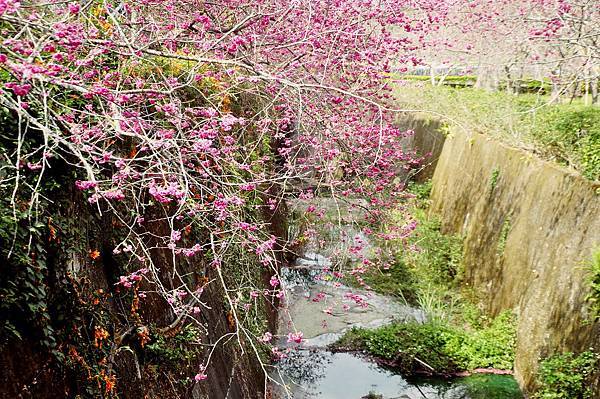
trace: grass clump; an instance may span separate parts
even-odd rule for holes
[[[436,305],[435,298],[442,297],[446,300],[447,292],[460,278],[461,273],[462,247],[462,238],[456,235],[442,234],[440,220],[435,217],[427,217],[427,211],[429,194],[431,190],[431,181],[423,183],[411,183],[407,189],[411,196],[411,214],[417,221],[417,227],[406,243],[392,242],[395,254],[395,258],[388,270],[370,269],[362,277],[364,281],[370,288],[379,293],[398,297],[413,305],[419,305],[423,307]],[[401,224],[403,215],[399,213],[391,216],[392,224]],[[435,291],[434,299],[430,294]],[[381,245],[390,245],[388,242]]]
[[[591,351],[587,351],[577,355],[569,352],[552,355],[541,362],[538,372],[537,382],[540,387],[533,398],[537,399],[592,399],[592,391],[590,379],[594,372],[599,359],[599,355]]]
[[[333,345],[334,350],[358,350],[363,351],[398,369],[408,375],[423,373],[445,375],[451,375],[461,371],[483,368],[511,369],[514,360],[515,334],[514,318],[510,312],[504,312],[487,325],[479,329],[467,329],[456,326],[451,323],[428,322],[423,324],[413,323],[395,323],[372,330],[355,328],[346,333],[340,340]]]

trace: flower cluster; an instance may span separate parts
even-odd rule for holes
[[[123,286],[125,288],[130,288],[136,283],[142,280],[143,275],[144,275],[150,271],[146,268],[142,268],[126,276],[120,276],[119,281],[119,282],[115,284]]]

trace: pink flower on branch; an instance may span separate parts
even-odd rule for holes
[[[297,343],[299,344],[303,342],[303,333],[301,332],[289,332],[287,336],[287,342],[290,343]]]

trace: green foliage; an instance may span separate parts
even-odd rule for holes
[[[43,336],[42,342],[51,347],[55,346],[52,327],[49,322],[47,290],[45,284],[46,268],[46,250],[40,243],[45,234],[45,225],[39,222],[29,226],[27,212],[19,209],[13,214],[9,199],[3,197],[0,201],[0,259],[4,264],[2,271],[5,276],[12,275],[11,280],[7,279],[0,284],[0,335],[3,342],[11,337],[20,339],[27,328],[16,315],[22,315],[22,320],[26,320],[41,330]],[[36,242],[34,247],[29,249],[27,243],[31,236]],[[11,260],[10,265],[7,261],[10,255]]]
[[[441,221],[435,216],[427,217],[424,210],[416,209],[414,215],[419,223],[413,235],[410,239],[411,243],[417,247],[417,251],[403,249],[398,255],[400,260],[406,262],[409,268],[414,271],[420,281],[424,284],[431,283],[446,286],[452,285],[459,274],[460,265],[462,261],[462,237],[441,233]]]
[[[446,290],[449,285],[453,285],[455,280],[460,274],[460,266],[462,259],[462,239],[454,235],[446,235],[441,233],[441,223],[439,219],[434,217],[427,218],[426,210],[431,189],[431,181],[423,183],[410,183],[407,190],[415,197],[411,200],[412,216],[416,218],[418,223],[416,230],[409,238],[407,243],[393,243],[396,252],[395,259],[390,268],[386,270],[369,270],[363,276],[364,281],[377,292],[402,298],[412,304],[418,304],[432,289],[436,290],[438,286],[442,284],[442,290]],[[392,215],[392,223],[401,225],[403,215]]]
[[[413,210],[412,214],[416,219],[418,224],[414,233],[409,239],[409,244],[417,248],[417,252],[410,248],[406,249],[403,246],[397,256],[398,262],[405,262],[417,280],[421,282],[421,286],[441,286],[444,290],[452,286],[460,273],[460,266],[462,261],[463,249],[462,237],[455,235],[441,233],[441,220],[433,215],[427,215],[428,200],[433,184],[429,181],[421,184],[410,184],[409,191],[416,197],[412,204]]]
[[[506,246],[506,242],[512,226],[510,219],[511,218],[506,218],[503,223],[501,229],[500,234],[497,245],[497,254],[501,256],[504,252]]]
[[[447,86],[458,87],[469,87],[474,85],[477,79],[476,76],[470,75],[450,75],[445,77],[442,84]],[[431,82],[431,76],[427,75],[401,75],[396,78],[403,80],[408,81],[425,82]],[[437,85],[443,76],[435,76],[435,81]]]
[[[200,330],[192,324],[188,324],[182,328],[182,330],[172,337],[170,337],[160,334],[152,334],[150,343],[146,345],[146,349],[151,358],[151,361],[160,363],[169,362],[173,364],[178,364],[182,362],[188,362],[198,357],[201,352],[201,347],[197,344],[200,342],[202,334]]]
[[[429,199],[431,193],[432,187],[432,180],[427,180],[426,182],[420,183],[413,182],[413,181],[409,182],[407,189],[408,192],[415,196],[416,200],[417,206],[424,204],[426,204]]]
[[[553,355],[543,360],[540,364],[537,380],[540,387],[539,391],[535,394],[534,398],[539,399],[592,399],[592,393],[590,381],[590,377],[594,372],[599,359],[599,355],[591,351],[587,351],[577,355],[570,353],[561,353]]]
[[[427,312],[428,320],[425,324],[411,323],[396,323],[373,330],[353,329],[345,334],[333,347],[337,349],[364,350],[409,374],[418,371],[428,371],[424,363],[430,366],[439,374],[448,374],[485,367],[512,369],[516,336],[515,319],[510,312],[503,312],[494,319],[488,319],[475,304],[468,299],[467,290],[463,296],[459,290],[463,249],[461,237],[442,233],[440,220],[432,216],[427,217],[427,205],[431,183],[411,184],[408,191],[415,196],[410,203],[411,215],[417,219],[418,225],[408,243],[396,243],[398,250],[396,260],[391,269],[382,273],[368,272],[363,278],[376,291],[386,294],[398,294]],[[394,218],[400,224],[402,215],[398,213]]]
[[[510,312],[504,312],[487,325],[478,329],[467,329],[455,326],[448,322],[406,323],[395,323],[372,330],[355,328],[349,331],[337,342],[333,345],[333,349],[356,350],[364,350],[370,354],[398,367],[405,373],[410,374],[420,371],[431,372],[435,374],[452,374],[460,371],[486,367],[505,369],[511,369],[513,364],[516,332],[514,318]]]
[[[574,104],[565,104],[560,106],[548,107],[542,112],[538,113],[536,118],[531,118],[534,125],[532,132],[533,139],[542,144],[547,153],[562,163],[579,166],[583,175],[590,179],[600,179],[600,112],[597,108]]]
[[[47,272],[47,261],[49,226],[32,208],[31,200],[34,193],[34,188],[38,182],[35,174],[30,172],[22,165],[19,171],[20,184],[14,189],[13,179],[16,179],[17,170],[9,160],[14,159],[13,155],[17,147],[16,141],[9,131],[17,128],[17,121],[6,109],[0,109],[0,116],[0,337],[0,346],[12,339],[20,339],[27,333],[32,333],[41,344],[50,349],[56,348],[48,307]],[[46,195],[55,187],[55,181],[51,180],[43,182],[38,189],[40,201],[40,206],[44,207]],[[21,146],[21,152],[27,152],[37,145],[38,138],[34,136],[25,138]]]
[[[508,311],[504,311],[492,320],[490,324],[473,332],[469,340],[467,345],[457,349],[457,353],[462,353],[468,361],[467,368],[470,369],[481,367],[492,367],[502,369],[512,369],[516,344],[516,320],[513,314]]]
[[[600,319],[600,249],[598,249],[592,254],[592,259],[588,265],[589,269],[588,270],[589,272],[588,283],[590,287],[590,291],[586,298],[586,299],[591,305],[592,318],[596,320]]]

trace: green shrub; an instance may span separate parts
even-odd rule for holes
[[[407,190],[410,194],[414,195],[417,201],[417,206],[426,204],[429,199],[431,193],[432,187],[432,180],[428,180],[422,183],[417,183],[412,181],[407,185]]]
[[[461,350],[467,354],[469,361],[466,368],[471,369],[482,367],[491,367],[501,369],[512,369],[516,344],[516,325],[515,318],[510,312],[505,311],[492,320],[491,324],[474,332],[468,346]]]
[[[395,247],[396,255],[394,261],[388,270],[373,269],[367,271],[363,276],[364,281],[375,291],[382,294],[400,297],[412,304],[418,304],[420,292],[440,289],[444,291],[453,286],[460,274],[460,267],[462,259],[462,238],[458,236],[442,234],[440,220],[435,217],[427,217],[426,212],[428,198],[432,183],[411,184],[408,189],[415,197],[412,204],[412,216],[416,218],[418,223],[415,231],[408,239],[409,248],[404,243],[398,242],[390,243]],[[400,217],[392,217],[392,223],[399,224],[403,223]],[[381,245],[390,245],[389,242]],[[352,285],[352,280],[347,281]]]
[[[583,175],[591,180],[600,178],[600,109],[578,105],[565,105],[544,108],[537,116],[532,134],[535,140],[542,144],[550,155],[561,162],[579,167]]]
[[[450,374],[458,370],[462,369],[455,358],[445,350],[447,342],[453,339],[459,339],[458,332],[450,330],[447,326],[431,323],[422,324],[410,323],[395,323],[373,330],[355,328],[344,335],[338,342],[333,345],[333,349],[363,350],[397,368],[403,373],[408,375],[413,374],[418,370],[427,372],[432,371],[425,364],[431,367],[436,374]]]
[[[538,372],[538,383],[540,387],[539,391],[535,394],[534,398],[539,399],[588,399],[592,398],[592,393],[589,381],[590,376],[594,373],[595,367],[598,361],[598,355],[590,351],[586,351],[578,355],[571,353],[565,353],[552,355],[541,362]]]
[[[416,210],[415,213],[419,223],[415,232],[410,239],[412,244],[417,247],[417,251],[408,250],[402,251],[399,255],[400,259],[404,260],[417,274],[424,283],[430,281],[436,284],[451,285],[458,274],[461,261],[462,261],[462,238],[458,236],[441,234],[441,221],[436,217],[426,217],[425,212]]]

